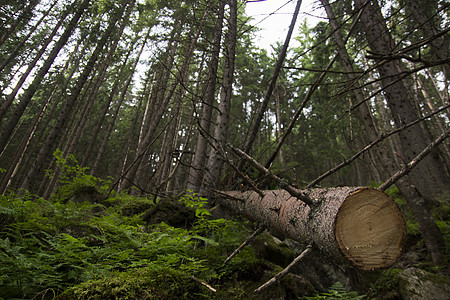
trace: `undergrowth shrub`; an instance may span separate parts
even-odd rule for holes
[[[77,195],[88,195],[87,201],[94,200],[90,202],[97,200],[100,200],[102,194],[109,194],[111,180],[105,180],[85,173],[89,169],[86,167],[81,167],[73,154],[65,156],[61,150],[57,149],[53,155],[57,166],[56,170],[46,170],[46,175],[51,178],[56,176],[58,187],[52,195],[52,198],[65,202]],[[82,203],[85,198],[81,198]]]
[[[232,274],[247,274],[257,262],[251,249],[245,249],[228,266],[223,266],[223,261],[242,241],[248,233],[244,223],[221,219],[213,219],[206,208],[207,200],[190,191],[175,201],[195,210],[195,222],[190,229],[172,227],[163,222],[149,226],[144,221],[141,212],[155,204],[153,199],[135,198],[125,193],[119,194],[112,193],[108,198],[93,201],[75,196],[79,193],[96,191],[104,197],[109,194],[109,182],[86,174],[86,168],[80,167],[73,156],[64,157],[61,151],[55,151],[58,171],[48,171],[48,176],[58,176],[58,187],[48,200],[26,192],[19,194],[11,192],[5,196],[0,196],[0,287],[0,298],[27,298],[52,299],[59,296],[63,299],[134,299],[138,297],[182,299],[195,299],[208,296],[208,290],[191,278],[220,281],[225,278],[232,278]]]
[[[243,251],[235,262],[224,268],[221,263],[242,241],[247,232],[245,226],[238,222],[221,219],[213,220],[205,208],[206,200],[195,195],[184,197],[180,200],[188,206],[195,207],[197,220],[191,229],[176,228],[163,223],[148,227],[139,214],[129,215],[123,214],[123,203],[131,203],[134,199],[128,196],[121,199],[116,198],[109,207],[89,202],[78,203],[71,201],[63,201],[55,195],[49,200],[27,194],[20,196],[12,193],[0,198],[0,208],[2,224],[0,233],[0,298],[32,298],[38,296],[43,299],[51,299],[68,290],[82,298],[90,294],[95,300],[109,294],[96,294],[95,290],[100,285],[106,288],[102,293],[107,291],[120,278],[127,278],[128,287],[115,287],[116,295],[139,293],[139,287],[131,288],[132,283],[146,285],[154,295],[190,299],[176,292],[180,288],[179,283],[188,280],[186,293],[190,295],[201,294],[205,291],[188,276],[193,276],[206,280],[218,280],[229,276],[233,272],[246,269],[244,261],[254,263],[254,254],[249,250]],[[142,281],[133,277],[137,273],[153,274],[154,279]],[[154,274],[149,270],[160,270]]]

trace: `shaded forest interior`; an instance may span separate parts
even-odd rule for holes
[[[334,270],[346,270],[347,286],[333,286],[334,291],[345,295],[352,288],[372,298],[380,289],[357,271],[388,267],[401,259],[393,274],[414,265],[443,276],[447,285],[441,294],[449,293],[450,183],[450,81],[450,2],[443,0],[342,1],[316,0],[311,11],[302,11],[302,0],[281,1],[279,6],[292,5],[291,22],[282,41],[271,45],[271,51],[256,46],[257,31],[245,9],[262,1],[222,0],[181,1],[127,0],[34,0],[2,2],[0,9],[0,195],[0,284],[8,287],[0,297],[23,298],[59,296],[66,300],[94,290],[96,284],[81,286],[93,280],[112,280],[116,271],[124,282],[132,282],[130,270],[156,277],[155,281],[138,283],[149,287],[149,296],[159,298],[214,293],[224,298],[240,293],[230,287],[246,276],[262,280],[267,269],[280,270],[259,261],[258,248],[245,249],[230,267],[216,267],[256,229],[268,228],[272,234],[287,233],[274,239],[292,238],[289,222],[313,224],[311,232],[297,234],[306,245],[290,244],[292,253],[345,258],[346,267],[329,267]],[[374,205],[393,207],[378,219],[395,224],[400,230],[383,236],[396,242],[392,256],[378,264],[360,262],[366,253],[357,249],[357,260],[345,251],[347,241],[357,248],[368,247],[371,242],[333,235],[353,222],[338,223],[341,206],[357,217],[348,207],[353,194],[367,192],[382,200]],[[281,227],[269,215],[280,215],[281,200],[288,202],[291,196],[299,201],[291,210],[306,206],[309,216],[294,216]],[[305,292],[283,290],[285,298],[316,295],[327,290],[343,276],[323,281],[308,278],[313,287]],[[170,295],[171,280],[185,282],[186,291]],[[249,215],[246,201],[265,203]],[[325,15],[313,26],[306,21],[305,15]],[[142,291],[123,288],[137,298],[146,298]],[[217,292],[211,284],[226,287],[229,294]],[[166,207],[180,216],[160,215]],[[223,208],[223,201],[233,202],[231,211]],[[254,290],[258,285],[247,287],[243,282],[242,290]],[[236,219],[238,210],[248,219]],[[372,227],[390,232],[388,226]],[[269,190],[276,197],[267,201]],[[310,272],[305,264],[299,272]],[[168,285],[164,293],[156,287]],[[151,240],[162,241],[160,247]],[[405,246],[405,257],[399,258]],[[318,233],[322,227],[325,238]]]

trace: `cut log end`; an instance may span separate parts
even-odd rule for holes
[[[394,201],[387,195],[379,190],[368,188],[363,188],[357,190],[346,197],[337,214],[334,226],[335,235],[338,246],[344,257],[347,259],[356,267],[363,270],[369,270],[388,267],[398,260],[402,252],[406,237],[406,229],[404,220],[398,207]]]

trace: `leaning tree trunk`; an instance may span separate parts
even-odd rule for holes
[[[62,131],[66,123],[66,118],[73,110],[76,105],[76,101],[89,77],[100,54],[114,29],[117,22],[122,15],[126,5],[129,3],[125,1],[121,13],[112,16],[108,27],[105,31],[88,61],[85,66],[72,90],[70,97],[65,102],[59,113],[58,117],[55,122],[48,135],[36,158],[22,183],[21,189],[28,190],[31,186],[31,182],[34,181],[36,176],[40,174],[44,165],[45,161],[52,150]]]
[[[361,270],[370,270],[388,267],[398,260],[402,253],[406,238],[405,222],[397,205],[390,197],[381,191],[372,188],[344,187],[321,188],[302,191],[313,200],[312,206],[308,206],[285,190],[271,190],[263,191],[264,197],[253,191],[230,191],[218,193],[218,202],[253,221],[260,222],[270,230],[305,244],[313,244],[323,253],[339,262],[346,262]]]

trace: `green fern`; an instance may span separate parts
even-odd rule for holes
[[[338,299],[359,300],[364,299],[366,295],[358,295],[358,293],[354,291],[347,291],[344,286],[340,282],[336,282],[331,286],[330,287],[328,292],[318,294],[318,295],[311,297],[304,297],[301,299],[314,300],[320,300],[324,299],[329,300]]]

